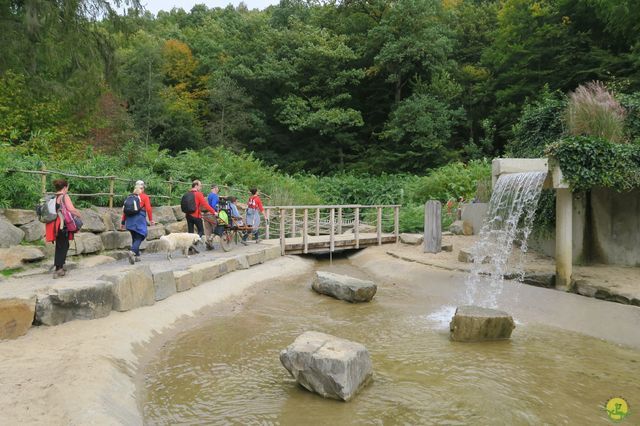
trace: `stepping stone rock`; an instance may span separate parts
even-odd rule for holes
[[[373,298],[377,290],[377,286],[373,282],[358,279],[351,277],[323,271],[317,271],[312,287],[316,292],[334,297],[338,299],[354,303],[361,302],[368,302]]]
[[[173,208],[170,206],[158,206],[153,208],[153,215],[154,221],[160,223],[164,224],[176,222],[176,217]]]
[[[26,263],[39,261],[45,258],[44,252],[40,248],[32,246],[12,246],[14,247],[0,249],[0,269],[9,269],[21,267]]]
[[[98,233],[106,231],[107,229],[99,213],[93,210],[89,209],[83,209],[81,210],[83,225],[80,232],[93,232]]]
[[[35,312],[36,300],[35,296],[31,298],[20,298],[0,299],[0,341],[4,339],[14,339],[25,334],[31,326],[33,322]]]
[[[104,249],[104,245],[101,236],[88,232],[81,232],[75,234],[74,238],[75,242],[70,240],[70,247],[69,254],[74,255],[95,253],[100,251]]]
[[[509,339],[514,328],[515,324],[511,316],[507,312],[474,306],[462,306],[457,308],[453,318],[450,323],[450,336],[451,340],[461,342],[474,342]]]
[[[192,275],[190,271],[175,271],[173,272],[176,285],[177,292],[187,291],[193,287]]]
[[[187,222],[185,221],[180,221],[178,222],[170,223],[164,226],[167,233],[182,233],[187,232]]]
[[[52,288],[47,295],[38,296],[36,307],[36,322],[46,325],[58,325],[75,319],[86,320],[107,317],[112,309],[113,297],[113,283],[102,281],[97,281],[82,286],[65,284]]]
[[[452,252],[453,250],[453,244],[444,244],[441,246],[441,250],[447,252]]]
[[[175,218],[179,221],[181,221],[185,219],[185,213],[181,211],[181,206],[177,205],[178,206],[172,206],[172,208]]]
[[[459,252],[458,257],[458,261],[465,263],[474,263],[474,259],[473,255],[470,251],[462,249]],[[491,259],[488,255],[483,260],[482,264],[483,263],[489,263]]]
[[[361,388],[365,386],[371,378],[373,373],[372,366],[368,350],[361,344],[318,332],[309,331],[301,335],[290,345],[280,353],[280,361],[298,383],[303,387],[324,397],[346,401],[351,400]]]
[[[147,240],[155,240],[166,234],[164,225],[160,224],[156,224],[158,225],[148,227],[148,233],[146,239]]]
[[[424,239],[424,236],[419,234],[413,234],[404,233],[400,234],[400,241],[405,244],[414,245],[421,245]]]
[[[470,222],[466,221],[459,220],[454,222],[449,226],[449,230],[452,234],[459,235],[463,235],[468,236],[473,235],[473,226]]]
[[[149,306],[155,304],[155,288],[153,282],[153,276],[148,265],[129,268],[123,272],[103,276],[98,279],[113,283],[113,309],[120,312],[129,310],[144,306]]]
[[[17,226],[26,224],[37,220],[37,216],[34,210],[12,209],[4,209],[3,213],[7,220],[12,224]]]
[[[162,272],[153,273],[153,281],[155,292],[155,300],[158,301],[165,299],[171,296],[176,293],[176,283],[173,271],[164,271]]]
[[[18,245],[22,240],[24,236],[24,231],[16,227],[8,220],[4,216],[0,215],[0,247],[8,247]]]
[[[28,242],[32,242],[40,240],[44,238],[45,234],[45,224],[38,221],[34,221],[27,224],[20,226],[20,228],[24,233],[24,241]]]
[[[130,232],[112,231],[104,232],[100,234],[104,249],[109,250],[113,250],[126,248],[130,247],[132,242]]]

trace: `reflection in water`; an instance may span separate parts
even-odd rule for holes
[[[310,276],[307,281],[294,280],[259,286],[246,304],[236,312],[210,314],[204,323],[186,330],[164,345],[158,356],[147,365],[144,377],[144,416],[146,424],[274,424],[297,425],[404,424],[609,424],[603,406],[610,397],[621,394],[632,404],[640,404],[640,353],[599,340],[545,326],[519,325],[511,341],[473,344],[453,343],[448,340],[447,326],[455,308],[436,303],[430,299],[429,288],[423,285],[381,283],[373,303],[354,305],[318,295],[310,291]],[[371,353],[374,369],[374,381],[349,403],[326,400],[297,386],[278,360],[279,351],[288,345],[301,333],[308,330],[322,331],[365,344]],[[343,262],[334,262],[334,271],[362,276],[362,272]]]

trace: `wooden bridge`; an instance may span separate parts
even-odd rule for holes
[[[330,253],[338,250],[357,249],[373,245],[379,245],[387,243],[396,243],[399,238],[399,213],[400,205],[311,205],[307,206],[265,206],[265,215],[270,219],[265,225],[266,239],[278,238],[282,254]]]

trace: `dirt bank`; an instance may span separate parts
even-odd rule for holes
[[[74,321],[55,327],[37,327],[18,340],[0,341],[0,425],[45,424],[49,425],[124,424],[142,424],[135,398],[134,377],[142,347],[153,337],[170,329],[177,320],[195,315],[202,309],[224,300],[232,300],[257,283],[280,278],[285,272],[288,277],[308,273],[312,267],[312,262],[296,257],[284,257],[250,269],[235,272],[157,303],[152,306],[121,313],[113,312],[108,317],[90,321]]]

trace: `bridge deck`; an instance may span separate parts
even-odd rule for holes
[[[334,236],[334,250],[340,250],[361,248],[378,244],[378,238],[376,233],[359,233],[358,245],[354,234],[343,234]],[[308,236],[307,253],[328,253],[330,250],[330,235],[323,235],[319,236]],[[304,242],[302,237],[285,238],[285,254],[300,254],[305,253],[304,248]],[[381,236],[381,244],[396,243],[396,235],[389,233],[383,233]],[[279,239],[269,240],[274,244],[281,244]]]

